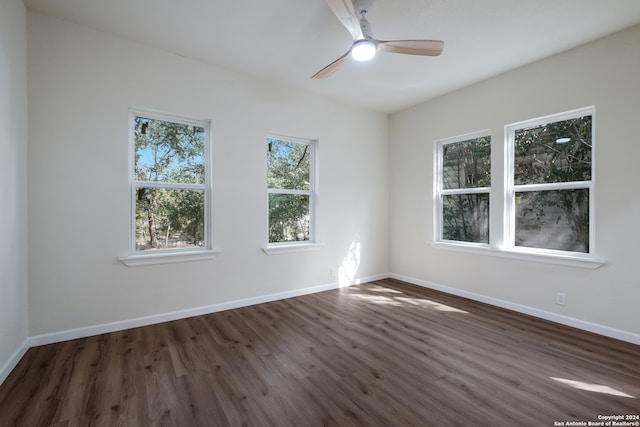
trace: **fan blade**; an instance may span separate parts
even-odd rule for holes
[[[312,76],[312,79],[321,78],[325,78],[329,76],[333,73],[348,59],[350,54],[350,50],[343,55],[322,69]]]
[[[404,40],[390,41],[374,40],[379,50],[387,52],[405,54],[428,56],[439,56],[442,52],[444,45],[444,41],[438,40]]]
[[[364,37],[361,29],[359,20],[355,9],[352,0],[327,0],[328,4],[336,16],[346,28],[352,36],[354,40],[358,40]]]

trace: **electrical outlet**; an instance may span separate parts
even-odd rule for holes
[[[557,305],[566,306],[567,304],[567,295],[564,293],[557,293],[556,298],[556,303]]]
[[[336,277],[336,272],[334,267],[331,267],[330,270],[330,277],[331,279],[335,279]]]

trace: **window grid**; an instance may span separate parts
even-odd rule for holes
[[[463,185],[459,188],[445,188],[444,178],[445,176],[445,150],[453,144],[487,138],[490,140],[490,132],[486,130],[484,131],[476,132],[436,141],[435,151],[436,167],[434,168],[435,198],[434,202],[435,210],[434,233],[436,241],[445,242],[451,242],[459,244],[484,246],[488,246],[490,239],[488,226],[487,222],[486,238],[486,242],[478,241],[468,241],[471,239],[452,239],[444,235],[445,221],[445,204],[444,200],[449,196],[456,196],[481,195],[486,194],[488,205],[491,193],[491,186],[480,186],[476,187]],[[487,205],[487,220],[488,222],[489,218]]]
[[[193,119],[171,114],[139,109],[129,109],[129,118],[130,160],[130,171],[131,193],[130,239],[129,251],[130,255],[147,255],[206,251],[211,249],[210,226],[210,182],[211,178],[210,169],[210,123],[205,120]],[[175,182],[164,180],[142,180],[136,179],[136,147],[135,124],[136,119],[142,119],[152,121],[166,122],[171,124],[184,125],[204,129],[204,146],[201,154],[204,168],[204,178],[201,183]],[[137,226],[137,204],[138,194],[140,189],[152,189],[174,191],[202,192],[203,196],[202,211],[203,231],[202,235],[203,241],[202,245],[187,246],[178,248],[172,247],[159,248],[152,250],[139,249],[137,242],[138,233]]]
[[[594,172],[595,156],[595,107],[591,106],[507,125],[504,128],[504,140],[492,142],[493,159],[497,165],[491,169],[503,191],[495,192],[490,183],[486,187],[468,188],[444,183],[446,174],[443,168],[445,148],[449,144],[490,135],[490,130],[434,141],[434,160],[433,203],[434,207],[433,240],[436,247],[475,251],[491,250],[516,257],[543,257],[548,261],[558,259],[558,263],[585,262],[587,266],[598,266],[602,262],[595,258],[594,244],[595,228],[595,176]],[[489,242],[470,242],[463,239],[449,239],[445,233],[443,200],[448,196],[478,194],[488,194],[490,202]],[[537,227],[532,225],[530,212],[536,212]]]
[[[271,153],[272,144],[280,143],[297,145],[306,147],[308,158],[308,175],[306,175],[307,181],[300,186],[305,188],[281,188],[284,186],[271,186],[269,178],[271,173],[269,161],[269,156],[267,156],[267,189],[268,221],[267,238],[268,246],[283,246],[315,243],[315,221],[316,186],[315,182],[317,142],[314,140],[271,134],[266,138],[267,146],[267,153]],[[301,239],[295,238],[287,238],[274,240],[271,232],[272,228],[272,224],[271,217],[272,213],[271,198],[278,195],[295,195],[307,197],[308,214],[308,218],[302,222],[307,222],[308,230],[308,235]]]
[[[558,114],[550,115],[505,126],[506,145],[504,213],[505,212],[504,246],[507,250],[535,253],[579,256],[592,256],[594,246],[594,161],[595,107],[587,107]],[[515,135],[518,130],[533,128],[591,116],[590,149],[590,171],[588,180],[519,184],[515,184]],[[567,249],[518,245],[516,241],[517,211],[516,205],[525,194],[577,191],[586,190],[588,201],[588,243],[582,245],[582,249]],[[557,215],[556,222],[562,221],[562,215]],[[553,222],[553,217],[546,220]],[[572,227],[585,226],[577,224]]]

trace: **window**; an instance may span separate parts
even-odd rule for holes
[[[314,163],[316,142],[312,141],[286,137],[271,136],[266,139],[267,163],[268,221],[268,245],[275,245],[297,243],[314,243]]]
[[[524,122],[507,126],[508,150],[507,208],[509,228],[506,233],[510,246],[518,248],[540,249],[546,251],[561,251],[587,254],[591,252],[593,189],[592,153],[593,145],[593,107]]]
[[[489,244],[489,207],[491,176],[491,138],[487,131],[437,141],[436,146],[436,220],[436,234],[439,240],[485,244]]]
[[[141,111],[130,111],[130,136],[132,149],[131,184],[132,199],[130,255],[186,252],[210,249],[209,228],[209,205],[210,201],[209,178],[209,125],[207,121],[194,120],[163,114]]]
[[[436,141],[434,157],[434,246],[451,249],[477,251],[515,258],[556,263],[588,268],[598,268],[603,262],[594,257],[594,210],[593,145],[595,107],[588,107],[505,126],[505,139],[492,156],[502,164],[493,166],[494,181],[500,182],[501,192],[491,185],[491,139],[489,130]]]

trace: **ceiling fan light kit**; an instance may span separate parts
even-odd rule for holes
[[[350,33],[354,41],[349,51],[313,75],[312,78],[326,78],[338,69],[350,56],[359,61],[366,61],[372,59],[378,50],[393,53],[426,56],[439,56],[443,50],[444,42],[440,40],[396,40],[390,41],[378,40],[373,37],[371,27],[365,15],[372,10],[374,0],[326,0],[329,6],[336,16]]]
[[[366,39],[362,39],[355,42],[354,43],[351,49],[351,54],[352,58],[358,61],[367,61],[372,59],[375,55],[377,50],[376,45],[372,42]]]

